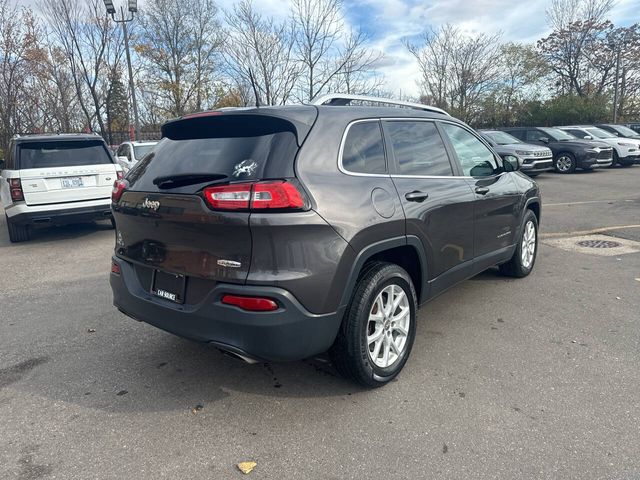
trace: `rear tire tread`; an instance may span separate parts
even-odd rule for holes
[[[415,289],[407,272],[396,264],[386,262],[376,261],[365,264],[359,276],[350,302],[345,312],[344,317],[335,341],[329,352],[333,364],[337,371],[344,377],[355,381],[366,387],[380,387],[392,380],[400,371],[410,353],[411,343],[407,348],[405,358],[401,360],[400,367],[395,373],[383,379],[372,378],[371,374],[355,356],[359,350],[361,341],[358,334],[359,318],[363,311],[368,312],[369,302],[373,293],[389,274],[394,274],[401,277],[409,286],[414,313],[417,309]],[[413,338],[415,338],[415,317],[413,324]]]

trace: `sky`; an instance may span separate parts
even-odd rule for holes
[[[504,41],[533,42],[551,33],[546,25],[545,10],[551,2],[547,0],[354,0],[343,0],[349,25],[363,29],[370,36],[370,46],[385,55],[376,69],[385,76],[387,89],[396,94],[417,96],[419,92],[417,65],[401,41],[405,38],[415,42],[431,26],[437,27],[449,22],[464,31],[490,34],[501,32]],[[640,0],[618,0],[609,17],[617,26],[627,26],[640,21]],[[275,18],[286,16],[288,11],[288,0],[254,0],[254,5],[264,13]],[[234,0],[219,0],[219,6],[224,9],[231,8]]]
[[[415,61],[403,45],[402,40],[416,41],[430,26],[437,27],[448,22],[467,32],[493,34],[501,32],[503,41],[534,42],[550,33],[546,24],[545,11],[551,0],[343,0],[347,25],[365,30],[369,37],[369,46],[384,55],[376,69],[385,76],[385,89],[397,95],[417,96],[419,92],[418,81],[419,75]],[[608,18],[617,26],[627,26],[640,21],[640,0],[618,0]],[[254,4],[263,14],[276,18],[287,17],[289,9],[289,0],[254,0]],[[236,0],[217,0],[220,9],[231,9]],[[34,7],[37,0],[16,0]],[[125,4],[125,0],[113,0],[115,5]],[[145,0],[138,0],[140,6],[144,6]],[[184,0],[186,4],[196,0]]]

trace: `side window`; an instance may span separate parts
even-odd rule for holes
[[[124,144],[123,144],[117,149],[116,156],[126,156],[125,149],[126,145]]]
[[[574,129],[568,129],[564,131],[566,131],[571,134],[579,138],[585,139],[584,138],[589,135],[583,131]]]
[[[534,141],[538,142],[542,140],[539,139],[546,137],[546,134],[538,130],[532,130],[527,130],[526,132],[526,136],[525,140],[530,141]]]
[[[353,124],[349,129],[345,141],[342,154],[342,165],[345,170],[355,173],[376,174],[382,174],[386,173],[386,164],[381,129],[379,121],[369,121]]]
[[[498,165],[493,153],[482,142],[469,132],[463,128],[449,123],[441,123],[442,127],[449,138],[460,162],[464,176],[487,176],[492,175],[498,171]]]
[[[439,176],[449,176],[453,174],[451,166],[444,144],[434,123],[421,121],[389,121],[385,123],[385,128],[388,132],[396,161],[399,174],[404,175]]]
[[[515,130],[513,131],[507,131],[507,133],[521,140],[526,140],[526,132],[522,130]]]

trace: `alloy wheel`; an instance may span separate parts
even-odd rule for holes
[[[371,307],[367,325],[367,344],[369,357],[376,366],[383,368],[391,367],[402,355],[407,345],[407,341],[411,324],[411,311],[408,297],[404,289],[395,283],[387,286],[379,293]]]
[[[556,162],[556,166],[559,171],[564,172],[568,172],[570,169],[572,164],[572,160],[570,157],[563,155],[558,158]]]
[[[536,243],[536,232],[535,227],[533,221],[529,220],[526,224],[524,230],[521,246],[521,259],[523,267],[528,269],[532,266],[535,255]]]

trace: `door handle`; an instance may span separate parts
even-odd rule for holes
[[[482,195],[486,195],[490,190],[489,188],[485,187],[476,187],[475,190],[476,193]]]
[[[428,193],[419,191],[413,191],[405,194],[405,197],[407,201],[417,202],[421,202],[428,198]]]

